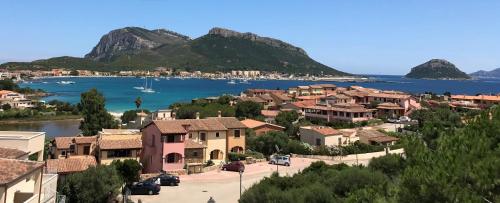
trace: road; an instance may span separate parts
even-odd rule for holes
[[[136,195],[130,197],[134,202],[138,202],[139,198],[143,203],[170,202],[191,203],[206,203],[211,196],[218,203],[236,203],[239,198],[239,172],[219,171],[216,170],[204,173],[180,176],[181,184],[175,187],[163,186],[162,187],[159,195],[154,195],[150,196],[144,195]],[[265,177],[269,177],[276,170],[276,166],[263,162],[249,165],[246,165],[245,171],[242,177],[242,185],[243,191],[261,180]],[[289,167],[279,165],[278,170],[281,176],[292,175],[305,168],[314,162],[319,160],[304,158],[292,158],[292,165]],[[356,159],[343,159],[343,162],[350,164],[356,164]],[[367,164],[369,159],[364,158],[359,160],[359,164]],[[326,163],[330,164],[339,163],[340,161],[327,160]]]

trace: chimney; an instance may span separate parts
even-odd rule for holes
[[[198,112],[196,112],[196,119],[200,119],[200,113]]]
[[[220,110],[218,112],[218,116],[219,118],[223,116],[220,114],[222,114]]]

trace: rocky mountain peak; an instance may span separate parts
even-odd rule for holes
[[[283,48],[291,51],[295,51],[300,53],[304,55],[308,55],[307,54],[304,50],[300,48],[279,40],[267,37],[262,37],[256,34],[249,32],[242,33],[240,32],[224,28],[217,27],[213,27],[215,28],[210,29],[208,35],[215,35],[227,38],[232,37],[244,39],[263,43],[274,47]]]

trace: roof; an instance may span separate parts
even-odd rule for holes
[[[324,88],[334,88],[337,86],[333,84],[316,84]]]
[[[118,149],[138,149],[142,148],[142,141],[141,136],[143,135],[106,135],[101,137],[99,141],[99,148],[103,150]]]
[[[308,87],[315,89],[322,89],[323,87],[319,85],[311,85]]]
[[[312,100],[308,100],[304,101],[292,102],[291,104],[299,108],[305,108],[309,106],[314,106],[316,103],[316,101]]]
[[[256,96],[262,99],[267,101],[268,100],[273,100],[273,98],[269,95],[267,94],[264,94]]]
[[[235,128],[246,128],[248,127],[234,117],[211,117],[208,119],[214,119],[223,124],[226,128],[230,129]]]
[[[410,98],[410,95],[406,94],[399,94],[383,93],[369,93],[369,96],[372,97],[386,98],[397,99],[405,99]]]
[[[331,111],[350,112],[356,113],[357,112],[371,112],[375,110],[365,108],[361,105],[345,103],[341,104],[336,104],[333,106],[319,106],[319,105],[304,107],[310,109],[322,110]]]
[[[69,149],[74,137],[55,137],[54,140],[57,149]]]
[[[96,160],[94,156],[86,155],[82,156],[70,156],[69,158],[63,159],[48,159],[46,162],[46,172],[51,173],[65,174],[70,173],[79,172],[83,171],[92,166],[94,166],[97,164]]]
[[[300,96],[296,97],[296,99],[301,100],[315,100],[320,99],[326,96],[324,95],[311,95],[307,96]]]
[[[240,97],[239,99],[242,101],[250,101],[258,103],[264,103],[267,102],[262,99],[258,97]]]
[[[212,118],[207,118],[205,119],[193,119],[171,120],[161,120],[152,122],[157,126],[161,133],[168,134],[184,134],[190,131],[220,131],[227,130],[227,127],[216,119]],[[223,121],[229,126],[233,127],[239,125],[233,120],[227,119]]]
[[[13,91],[7,90],[0,90],[0,95],[9,94],[14,93],[18,93]]]
[[[396,141],[400,139],[399,138],[388,136],[385,134],[376,130],[359,130],[356,134],[360,137],[365,137],[370,141],[378,142],[379,143]]]
[[[399,106],[398,104],[386,102],[387,103],[381,103],[377,105],[377,109],[391,109],[400,110],[405,108]]]
[[[265,117],[276,117],[279,113],[281,111],[275,110],[261,110],[261,114]]]
[[[74,137],[74,140],[76,144],[90,144],[95,143],[97,138],[95,137],[97,136],[76,136],[78,137]]]
[[[341,132],[330,127],[324,126],[304,126],[300,128],[312,130],[324,136],[329,136],[342,135],[342,133]]]
[[[193,149],[206,148],[206,146],[197,142],[194,141],[190,139],[186,139],[184,143],[185,144],[185,148],[188,149]]]
[[[251,128],[255,128],[267,125],[269,126],[273,126],[279,128],[284,129],[286,128],[278,125],[277,125],[260,121],[251,119],[246,119],[240,122],[246,126],[246,127]]]
[[[101,135],[107,134],[105,135],[112,134],[119,134],[123,135],[128,134],[140,134],[140,130],[134,129],[103,129],[98,133]]]
[[[279,100],[288,101],[292,100],[293,99],[284,94],[280,93],[271,93],[271,96],[273,96],[279,99]]]
[[[479,100],[496,101],[500,101],[500,96],[482,95],[475,96],[463,95],[451,95],[451,98],[454,99],[471,100]]]
[[[44,164],[43,162],[38,162],[22,160],[12,159],[8,159],[0,158],[0,185],[4,185],[12,182],[28,174],[29,174],[37,169],[42,168]]]
[[[28,154],[29,153],[18,149],[10,148],[1,148],[0,146],[0,158],[13,159],[17,159],[23,156]]]
[[[20,131],[0,131],[0,140],[21,140],[19,139],[25,140],[33,138],[39,136],[45,135],[45,132],[38,132]]]

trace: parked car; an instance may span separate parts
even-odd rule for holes
[[[242,171],[242,173],[245,169],[245,167],[243,163],[239,161],[234,161],[223,165],[222,168],[222,170],[229,171],[235,171],[237,172]]]
[[[141,182],[137,182],[130,184],[125,187],[126,188],[124,189],[129,191],[131,195],[148,195],[159,194],[159,193],[161,189],[160,185],[155,183],[154,181],[143,181]]]
[[[160,174],[158,177],[162,186],[178,186],[180,182],[180,181],[179,177],[171,174],[165,173],[164,174]]]
[[[390,118],[386,120],[390,123],[398,123],[401,121],[399,120],[394,118]]]
[[[291,162],[290,156],[288,155],[272,155],[270,158],[270,159],[269,163],[275,165],[281,165],[290,166]]]
[[[402,122],[411,122],[412,121],[411,118],[410,118],[407,116],[402,116],[398,119]]]

